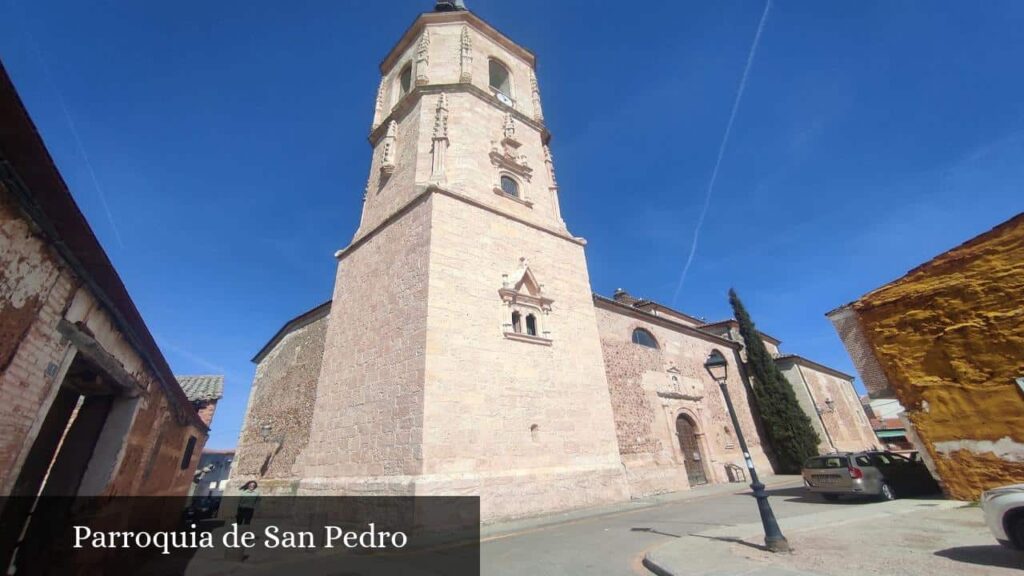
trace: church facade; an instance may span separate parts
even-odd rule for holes
[[[721,351],[732,365],[727,383],[756,466],[770,471],[743,369],[742,343],[730,322],[712,324],[620,291],[610,299],[592,293],[582,239],[571,234],[560,213],[557,181],[535,73],[535,56],[469,11],[447,10],[420,15],[384,60],[371,129],[372,158],[360,225],[349,245],[340,251],[333,299],[289,321],[254,358],[257,369],[236,456],[232,485],[256,478],[266,494],[480,495],[484,521],[547,513],[684,489],[695,484],[745,480],[744,461],[720,391],[702,367],[711,350]],[[819,366],[844,383],[820,392],[843,409],[856,408],[835,427],[854,426],[848,447],[824,442],[823,450],[867,447],[875,441],[848,376]],[[814,421],[828,428],[805,380]]]

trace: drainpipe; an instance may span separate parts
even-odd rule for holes
[[[833,451],[836,453],[837,449],[832,439],[828,429],[823,420],[814,395],[803,374],[802,368],[798,363],[794,362],[794,365],[797,369],[800,377],[815,409],[815,414],[818,419],[822,429],[825,432],[826,438]]]

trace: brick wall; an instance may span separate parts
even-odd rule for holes
[[[114,322],[21,211],[10,192],[0,185],[0,485],[5,493],[9,493],[63,379],[63,372],[72,364],[74,349],[56,330],[61,318],[80,323],[149,393],[135,400],[119,400],[116,415],[113,411],[103,432],[108,433],[116,426],[123,426],[123,432],[96,445],[86,476],[101,483],[83,481],[82,490],[95,494],[185,494],[193,471],[179,467],[187,438],[196,435],[195,461],[206,439],[206,433],[169,417],[170,409],[163,391],[144,362],[117,329]]]

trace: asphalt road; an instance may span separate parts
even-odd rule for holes
[[[694,489],[686,500],[671,501],[644,508],[631,507],[601,515],[567,521],[559,524],[533,527],[523,526],[512,532],[484,535],[480,551],[483,576],[612,575],[651,574],[640,564],[644,552],[673,538],[718,527],[759,522],[755,501],[750,494],[722,493],[720,487],[709,487],[703,495],[700,488]],[[803,515],[846,506],[857,506],[859,502],[842,500],[835,503],[826,503],[818,497],[806,497],[800,480],[795,479],[769,488],[771,506],[779,518]]]

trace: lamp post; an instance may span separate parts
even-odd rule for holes
[[[724,356],[717,350],[713,350],[705,363],[705,368],[711,376],[719,385],[743,454],[751,480],[750,486],[757,502],[758,508],[765,534],[765,544],[768,550],[774,552],[788,552],[790,548],[787,540],[781,531],[770,505],[764,484],[760,482],[741,429],[726,385],[728,370],[728,364]]]

